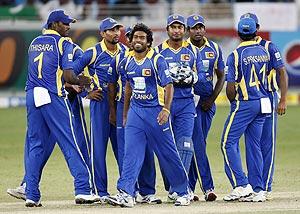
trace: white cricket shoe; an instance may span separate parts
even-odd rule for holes
[[[217,199],[217,195],[215,193],[213,189],[210,189],[206,191],[205,194],[205,198],[204,196],[205,200],[206,201],[215,201]]]
[[[248,185],[245,187],[240,186],[233,189],[233,191],[228,195],[223,198],[224,201],[234,201],[240,199],[242,197],[246,197],[250,195],[252,192],[253,194],[253,190],[250,184],[246,184]]]
[[[267,201],[269,201],[273,199],[272,194],[272,192],[270,191],[265,191],[265,196]]]
[[[109,195],[104,195],[106,196],[99,196],[99,198],[102,204],[104,204],[108,202]]]
[[[262,202],[266,201],[266,199],[265,192],[263,191],[261,191],[257,193],[255,192],[251,193],[249,196],[245,197],[242,197],[238,200],[241,202]]]
[[[186,195],[184,195],[177,198],[174,204],[176,206],[188,206],[190,203],[190,195],[188,194]]]
[[[125,192],[122,191],[120,192],[114,196],[109,196],[107,202],[112,205],[114,206],[129,207],[134,207],[135,201],[133,197]]]
[[[176,192],[173,192],[171,195],[169,192],[167,199],[167,203],[174,203],[177,199],[179,197]]]
[[[138,193],[136,196],[136,199],[135,199],[137,203],[141,203],[156,204],[162,204],[162,200],[161,199],[156,197],[155,195],[151,194],[143,196]]]
[[[75,203],[78,204],[90,204],[101,201],[101,200],[99,196],[94,194],[88,195],[79,194],[75,196]]]
[[[21,184],[23,185],[17,187],[14,189],[7,189],[7,194],[9,194],[9,195],[18,199],[21,199],[25,201],[26,199],[25,189],[26,187],[26,183]]]
[[[25,206],[28,207],[42,207],[42,204],[40,202],[36,202],[32,200],[28,199],[26,199]]]

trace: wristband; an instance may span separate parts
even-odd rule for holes
[[[161,110],[163,110],[170,114],[170,110],[166,109],[168,108],[163,107],[163,109]]]

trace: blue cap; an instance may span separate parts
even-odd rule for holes
[[[252,18],[255,22],[258,26],[259,25],[258,18],[254,13],[247,13],[243,14],[240,18],[240,19],[247,18]]]
[[[49,25],[50,24],[54,22],[58,22],[59,21],[66,24],[75,23],[77,20],[73,18],[66,14],[64,10],[59,9],[51,11],[49,15],[46,24],[42,27],[48,29]]]
[[[167,20],[167,26],[169,26],[174,23],[177,22],[185,26],[185,19],[182,15],[176,14],[172,14],[174,15],[170,15]]]
[[[126,27],[125,32],[125,36],[129,36],[127,35],[130,34],[132,30],[132,28],[130,27]]]
[[[238,32],[242,34],[247,35],[253,34],[257,31],[256,27],[256,23],[255,23],[254,19],[250,18],[244,18],[240,20],[238,24]]]
[[[190,16],[187,19],[187,26],[191,28],[195,27],[198,24],[203,24],[201,25],[205,26],[204,18],[202,16],[195,14]]]
[[[120,24],[114,19],[109,17],[103,20],[102,21],[100,24],[100,31],[103,32],[106,30],[109,30],[117,26],[123,27],[121,26],[124,26]]]

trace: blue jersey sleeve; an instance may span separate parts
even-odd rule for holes
[[[73,54],[74,52],[73,57],[73,61],[74,61],[83,55],[83,51],[78,45],[74,44],[74,47]]]
[[[73,45],[69,42],[65,40],[63,43],[62,50],[63,50],[62,54],[61,63],[61,69],[64,70],[70,69],[73,70]]]
[[[225,67],[223,57],[222,51],[220,47],[218,45],[218,50],[219,54],[217,62],[217,66],[216,67],[217,69],[222,71],[222,69],[223,71]]]
[[[86,66],[87,66],[93,62],[91,62],[93,59],[93,55],[94,55],[93,51],[94,51],[93,49],[89,49],[85,51],[79,58],[75,60],[74,65],[74,72],[77,74],[83,73],[82,72]]]
[[[235,75],[236,71],[234,59],[233,53],[231,53],[228,58],[227,61],[227,65],[226,63],[227,67],[225,74],[226,73],[225,81],[226,80],[228,82],[235,82]]]
[[[281,55],[279,50],[274,43],[270,42],[268,49],[269,49],[268,51],[270,55],[270,59],[271,65],[274,69],[277,69],[283,67],[284,65]]]
[[[159,56],[156,63],[157,71],[160,82],[160,86],[163,87],[170,83],[172,83],[172,81],[169,70],[168,65],[165,59],[161,56]]]

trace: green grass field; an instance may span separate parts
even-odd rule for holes
[[[1,165],[0,182],[0,203],[13,202],[16,200],[6,194],[6,189],[16,187],[20,182],[24,174],[23,159],[24,138],[26,127],[26,113],[25,108],[13,108],[9,109],[0,109],[0,161]],[[274,192],[300,192],[300,169],[299,165],[300,159],[300,150],[299,141],[300,137],[299,124],[299,117],[300,107],[289,107],[286,115],[279,118],[277,145],[276,166],[273,189]],[[54,151],[43,172],[41,184],[42,200],[47,201],[73,200],[73,180],[67,168],[66,163],[61,152],[57,146]],[[220,140],[223,127],[225,120],[229,111],[229,107],[219,107],[210,132],[208,140],[208,153],[217,194],[223,194],[228,193],[231,189],[229,182],[224,172],[223,165],[223,159],[220,148]],[[109,146],[107,158],[109,181],[109,190],[111,194],[115,194],[116,190],[115,185],[118,178],[118,174],[115,160]],[[157,194],[164,199],[167,195],[163,188],[160,172],[157,172]],[[244,155],[244,144],[241,140],[242,154]],[[196,193],[200,194],[200,190],[198,187]]]

